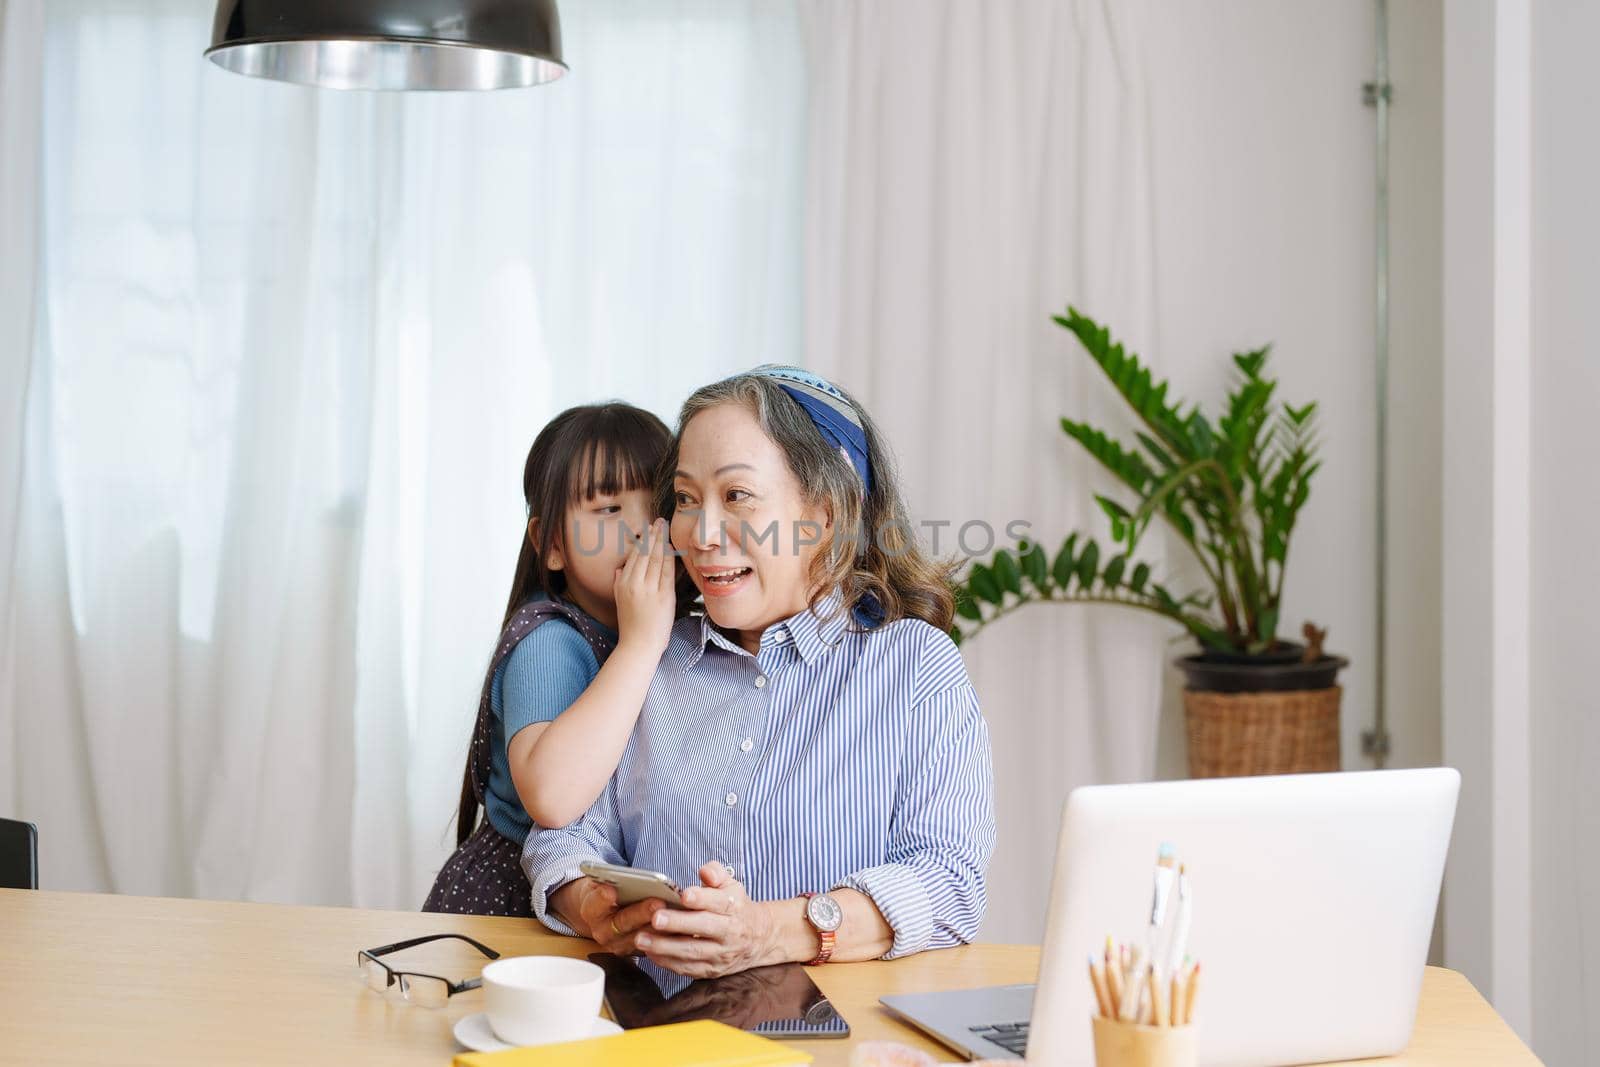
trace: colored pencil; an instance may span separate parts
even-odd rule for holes
[[[1101,966],[1096,960],[1092,953],[1088,958],[1091,983],[1095,994],[1098,1011],[1102,1017],[1110,1018],[1112,1011],[1109,992]]]

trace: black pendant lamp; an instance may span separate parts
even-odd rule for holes
[[[554,0],[218,0],[208,58],[225,69],[251,76],[329,88],[383,90],[471,90],[531,86],[558,79],[567,69],[562,60],[559,19]]]

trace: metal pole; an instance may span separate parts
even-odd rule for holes
[[[1376,60],[1374,78],[1363,86],[1364,102],[1376,111],[1376,271],[1375,361],[1376,365],[1376,616],[1374,716],[1372,728],[1362,734],[1363,751],[1379,769],[1385,765],[1391,745],[1386,719],[1387,601],[1388,384],[1389,374],[1389,190],[1388,186],[1389,116],[1393,93],[1389,76],[1387,0],[1375,0],[1376,34]]]

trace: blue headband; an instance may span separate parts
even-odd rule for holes
[[[863,483],[865,493],[872,490],[872,481],[867,442],[861,418],[848,399],[833,385],[822,377],[792,366],[766,364],[749,371],[750,375],[772,379],[803,408],[825,440],[836,446]]]

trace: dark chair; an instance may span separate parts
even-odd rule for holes
[[[0,888],[38,889],[37,842],[37,829],[32,823],[0,818]]]

